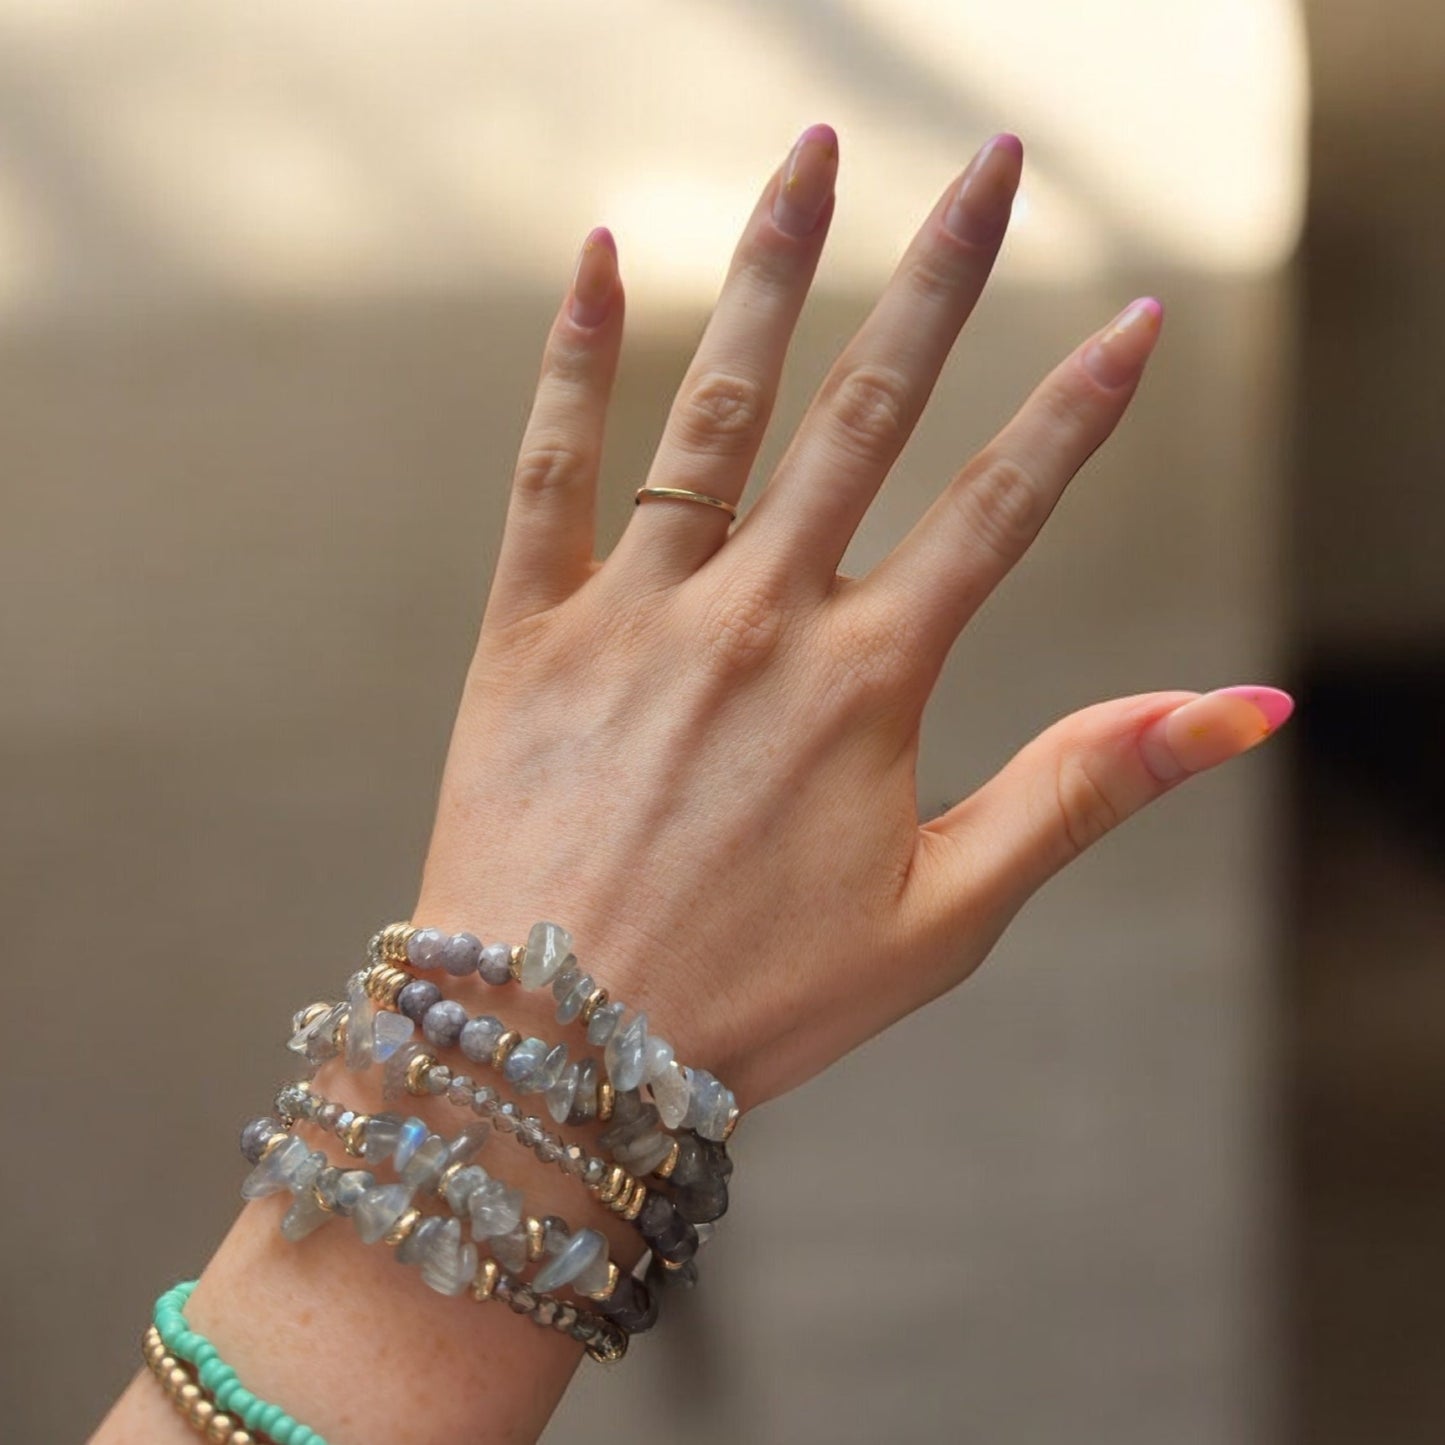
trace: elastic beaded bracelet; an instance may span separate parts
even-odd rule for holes
[[[606,1236],[591,1228],[572,1231],[563,1218],[528,1215],[523,1194],[472,1161],[491,1131],[486,1123],[471,1125],[452,1141],[429,1131],[423,1120],[395,1115],[358,1115],[299,1085],[286,1085],[275,1100],[282,1120],[304,1120],[331,1131],[351,1153],[377,1163],[392,1159],[402,1182],[372,1191],[355,1206],[358,1220],[373,1206],[380,1211],[380,1233],[392,1227],[411,1207],[413,1191],[432,1192],[444,1200],[457,1218],[470,1220],[473,1240],[488,1245],[501,1266],[515,1272],[534,1262],[542,1265],[530,1285],[543,1293],[565,1285],[592,1299],[605,1302],[620,1271],[609,1258]],[[425,1279],[442,1293],[458,1293],[476,1269],[475,1246],[470,1257],[451,1238],[438,1215],[420,1222],[412,1233]],[[457,1276],[462,1280],[454,1289],[446,1284]]]
[[[460,1220],[424,1215],[410,1204],[410,1189],[405,1185],[380,1185],[368,1170],[336,1170],[321,1151],[312,1151],[277,1118],[253,1119],[242,1132],[242,1152],[256,1165],[241,1188],[245,1198],[254,1199],[289,1190],[295,1200],[282,1222],[282,1231],[289,1240],[302,1238],[334,1214],[352,1218],[364,1243],[382,1241],[397,1247],[398,1262],[420,1264],[424,1281],[441,1294],[456,1295],[468,1290],[479,1301],[495,1297],[505,1300],[515,1311],[582,1342],[592,1357],[605,1362],[623,1357],[634,1325],[646,1329],[656,1320],[656,1301],[608,1261],[607,1300],[595,1310],[583,1310],[509,1277],[494,1258],[479,1259],[476,1245],[462,1242]]]
[[[700,1137],[723,1143],[731,1134],[740,1116],[733,1093],[709,1072],[677,1064],[671,1044],[648,1032],[646,1013],[638,1012],[624,1025],[625,1005],[607,1000],[607,992],[578,967],[570,934],[558,924],[543,921],[531,927],[526,945],[491,944],[485,947],[469,932],[448,936],[437,930],[400,922],[387,925],[375,935],[370,952],[376,961],[423,970],[441,968],[457,977],[475,972],[487,982],[500,985],[515,979],[527,990],[552,985],[559,1023],[583,1022],[593,1046],[607,1045],[604,1057],[608,1077],[614,1089],[622,1093],[647,1084],[664,1126],[693,1129]]]
[[[568,1046],[514,1033],[492,1014],[469,1017],[460,1003],[443,997],[437,985],[426,979],[414,979],[389,965],[375,964],[363,974],[363,986],[373,1000],[392,1007],[416,1024],[433,1047],[457,1047],[470,1062],[495,1068],[520,1093],[543,1093],[549,1114],[556,1122],[580,1125],[595,1118],[612,1126],[600,1136],[597,1143],[630,1172],[667,1181],[681,1216],[693,1224],[713,1222],[726,1212],[732,1164],[724,1144],[683,1128],[675,1135],[665,1126],[655,1103],[643,1101],[638,1088],[618,1089],[598,1075],[596,1062],[589,1058],[568,1064]]]
[[[267,1436],[278,1445],[326,1445],[326,1440],[315,1431],[293,1419],[279,1407],[260,1400],[242,1386],[234,1370],[223,1362],[212,1344],[188,1326],[183,1309],[198,1281],[183,1281],[157,1299],[154,1312],[154,1326],[169,1355],[195,1365],[198,1388],[209,1392],[216,1410],[241,1418],[248,1432]],[[234,1432],[231,1437],[232,1445],[240,1445]]]
[[[272,1445],[271,1437],[248,1431],[240,1419],[217,1408],[213,1400],[198,1383],[193,1369],[189,1369],[168,1351],[156,1327],[152,1323],[144,1332],[142,1338],[142,1354],[147,1366],[177,1410],[190,1426],[214,1445]]]
[[[700,1243],[699,1227],[686,1218],[681,1204],[651,1191],[620,1165],[611,1165],[549,1131],[537,1116],[522,1116],[516,1105],[500,1099],[496,1090],[462,1075],[453,1077],[448,1067],[411,1040],[414,1021],[376,1006],[377,1000],[365,991],[368,984],[386,1000],[396,979],[379,979],[360,973],[350,979],[346,1004],[313,1004],[293,1018],[294,1033],[288,1046],[314,1065],[344,1050],[348,1068],[358,1059],[383,1062],[383,1097],[390,1098],[403,1091],[416,1095],[445,1096],[453,1106],[471,1109],[531,1150],[542,1160],[578,1177],[599,1202],[636,1226],[652,1253],[671,1271],[689,1265]],[[725,1208],[726,1172],[715,1187],[695,1190],[690,1200],[702,1200],[709,1215],[721,1189]],[[730,1174],[732,1162],[724,1157],[720,1165]],[[403,981],[407,976],[392,970]]]

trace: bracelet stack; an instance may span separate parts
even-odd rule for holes
[[[242,1129],[240,1147],[251,1168],[240,1191],[247,1200],[290,1194],[279,1231],[297,1244],[335,1218],[349,1218],[363,1244],[385,1242],[439,1294],[500,1302],[537,1325],[575,1339],[597,1360],[619,1360],[632,1336],[654,1326],[662,1291],[695,1283],[697,1252],[727,1208],[732,1163],[726,1146],[740,1116],[733,1094],[711,1073],[679,1063],[671,1046],[580,967],[565,928],[541,921],[518,946],[394,922],[371,937],[364,964],[347,981],[344,999],[311,1004],[294,1015],[288,1046],[310,1070],[278,1090],[271,1110]],[[242,1445],[326,1445],[319,1435],[244,1389],[210,1344],[188,1328],[182,1311],[194,1281],[163,1294],[143,1343],[143,1358],[179,1411],[206,1440]],[[578,1195],[635,1228],[647,1249],[635,1269],[625,1272],[612,1259],[602,1230],[530,1211],[522,1192],[507,1183],[503,1167],[512,1151],[497,1140],[507,1137],[582,1186]],[[583,1047],[521,1034],[492,1013],[472,1015],[437,982],[470,975],[496,987],[551,988],[557,1023],[584,1035]],[[351,1071],[379,1070],[385,1099],[440,1097],[466,1116],[448,1136],[407,1112],[361,1113],[317,1093],[310,1079],[325,1061],[339,1056]],[[569,1139],[503,1093],[540,1095],[552,1123],[565,1128],[605,1126],[592,1144]],[[329,1135],[358,1166],[341,1168],[321,1146]]]

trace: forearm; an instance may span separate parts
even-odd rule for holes
[[[296,1244],[284,1240],[277,1227],[292,1198],[287,1192],[244,1205],[203,1273],[187,1308],[188,1323],[215,1345],[249,1391],[276,1404],[336,1445],[388,1440],[416,1445],[458,1441],[529,1441],[537,1439],[583,1356],[582,1346],[553,1330],[539,1328],[499,1302],[443,1296],[426,1287],[414,1269],[399,1267],[386,1243],[362,1247],[348,1221],[337,1218]],[[572,1180],[537,1160],[529,1151],[495,1137],[499,1172],[526,1195],[528,1213],[560,1215],[575,1226],[588,1225],[607,1233],[614,1262],[626,1269],[638,1260],[644,1246],[633,1228],[602,1209]],[[92,1439],[96,1445],[194,1445],[199,1436],[171,1409],[150,1373],[143,1367]],[[382,1101],[376,1073],[350,1074],[334,1059],[315,1076],[316,1091],[368,1113],[399,1107]],[[444,1099],[407,1097],[404,1107],[446,1135],[466,1121]],[[521,1029],[541,1028],[546,1019],[540,999],[516,992],[507,1017]],[[356,1167],[335,1138],[302,1124],[311,1146],[323,1149],[339,1167]],[[246,1167],[238,1155],[238,1181]]]

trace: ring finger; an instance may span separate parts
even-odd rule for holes
[[[736,505],[761,444],[775,399],[788,345],[816,269],[831,213],[838,159],[837,136],[830,126],[820,123],[805,130],[760,197],[732,259],[724,287],[680,387],[646,479],[646,486],[687,489]],[[692,573],[726,539],[729,517],[726,511],[683,500],[654,500],[640,506],[613,555],[629,570],[644,569],[666,581]]]

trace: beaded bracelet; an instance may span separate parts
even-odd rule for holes
[[[249,1432],[265,1434],[278,1445],[327,1445],[322,1435],[296,1421],[278,1406],[262,1401],[242,1386],[234,1370],[223,1362],[212,1343],[188,1326],[183,1309],[198,1281],[183,1281],[157,1298],[153,1322],[168,1354],[194,1365],[199,1389],[209,1390],[215,1409],[240,1418]],[[234,1431],[230,1438],[233,1445],[241,1445]]]
[[[452,1076],[448,1067],[411,1040],[413,1021],[378,1007],[366,988],[389,998],[405,975],[393,969],[391,978],[363,973],[351,976],[346,1004],[313,1004],[296,1015],[290,1047],[314,1065],[344,1049],[348,1067],[357,1059],[383,1062],[383,1098],[391,1098],[403,1091],[416,1095],[443,1095],[456,1107],[469,1108],[535,1152],[538,1158],[580,1178],[585,1187],[613,1212],[634,1223],[660,1266],[654,1279],[689,1266],[700,1242],[698,1228],[683,1213],[683,1204],[651,1191],[620,1165],[612,1166],[548,1130],[537,1116],[522,1116],[516,1105],[500,1099],[496,1090],[465,1075]],[[717,1146],[698,1144],[697,1164],[726,1170],[709,1188],[696,1187],[685,1201],[702,1200],[700,1212],[713,1217],[720,1190],[725,1204],[726,1180],[732,1161],[709,1152]],[[692,1284],[695,1275],[674,1282]]]
[[[500,1264],[515,1272],[530,1263],[543,1263],[531,1286],[544,1292],[566,1285],[596,1301],[607,1301],[620,1275],[618,1268],[609,1258],[606,1236],[590,1228],[573,1231],[557,1216],[537,1217],[526,1213],[524,1195],[471,1160],[491,1131],[486,1123],[471,1125],[451,1142],[429,1130],[423,1120],[392,1115],[358,1115],[306,1088],[287,1084],[275,1100],[282,1120],[304,1120],[331,1131],[352,1153],[378,1163],[392,1158],[402,1182],[376,1190],[358,1200],[356,1215],[359,1219],[370,1209],[380,1210],[379,1231],[383,1234],[405,1215],[415,1191],[436,1193],[459,1219],[470,1219],[474,1241],[487,1243]],[[425,1279],[428,1273],[428,1251],[423,1241],[442,1227],[439,1216],[421,1222],[412,1236],[419,1241]],[[454,1274],[474,1275],[476,1262],[449,1264],[443,1254],[433,1269],[443,1281]],[[461,1286],[450,1290],[435,1284],[442,1293],[459,1293]]]
[[[214,1401],[198,1383],[194,1372],[169,1353],[156,1327],[152,1323],[144,1332],[142,1338],[142,1354],[147,1366],[177,1410],[190,1426],[216,1445],[272,1445],[271,1437],[247,1430],[239,1418],[217,1409]]]
[[[646,1014],[639,1011],[624,1025],[625,1005],[608,1001],[607,992],[578,967],[570,934],[558,924],[543,921],[533,925],[525,945],[490,944],[485,947],[469,932],[448,936],[433,928],[417,928],[408,922],[389,923],[373,938],[370,954],[375,960],[425,971],[440,968],[457,977],[474,973],[497,986],[515,980],[529,990],[551,985],[560,1023],[582,1022],[593,1046],[606,1045],[605,1063],[614,1090],[625,1091],[647,1084],[664,1126],[693,1128],[700,1137],[723,1143],[731,1134],[740,1116],[733,1093],[709,1072],[677,1064],[672,1046],[658,1035],[649,1035]],[[559,1084],[567,1074],[559,1069]]]
[[[410,977],[385,964],[375,965],[362,976],[369,996],[388,1003],[418,1026],[429,1043],[438,1048],[457,1047],[470,1062],[494,1067],[521,1094],[543,1092],[548,1111],[557,1123],[611,1122],[613,1126],[599,1137],[598,1144],[633,1173],[668,1181],[682,1216],[693,1223],[713,1222],[726,1212],[732,1167],[725,1145],[683,1128],[675,1136],[666,1126],[655,1102],[643,1101],[639,1088],[617,1088],[608,1080],[599,1078],[595,1061],[590,1058],[567,1064],[568,1046],[517,1034],[492,1015],[469,1016],[460,1003],[443,997],[439,987],[427,979],[411,979],[397,987],[397,979]]]

